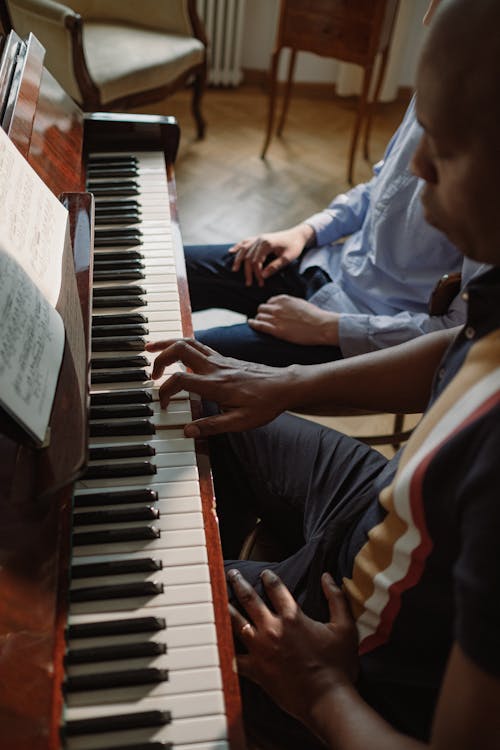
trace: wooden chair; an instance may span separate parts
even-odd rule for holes
[[[301,0],[281,0],[281,9],[275,47],[271,58],[269,108],[266,136],[260,158],[265,158],[274,127],[278,66],[282,49],[286,47],[291,50],[283,107],[277,130],[278,135],[282,134],[289,104],[292,81],[298,51],[308,51],[324,57],[332,57],[342,61],[360,65],[364,72],[362,88],[350,146],[348,169],[348,181],[352,183],[354,157],[362,124],[365,123],[364,154],[368,159],[368,147],[374,103],[378,100],[387,64],[390,43],[399,0],[349,0],[310,0],[306,3]],[[368,107],[368,99],[375,62],[380,52],[381,60],[372,103]]]
[[[461,285],[461,273],[449,273],[444,275],[439,279],[430,296],[428,309],[431,316],[444,315],[459,292]],[[393,419],[393,426],[391,432],[362,435],[357,436],[358,440],[373,446],[381,446],[390,445],[396,451],[400,448],[401,444],[407,441],[413,429],[404,429],[405,414],[395,413]],[[336,416],[343,417],[370,416],[377,413],[355,410],[344,410]]]
[[[200,105],[206,82],[207,58],[207,43],[203,26],[196,12],[195,0],[142,0],[136,3],[119,0],[70,0],[71,6],[52,0],[7,0],[0,5],[0,18],[6,34],[13,28],[22,39],[32,31],[46,49],[45,65],[74,100],[86,111],[114,111],[157,101],[187,86],[193,88],[192,111],[196,122],[198,138],[203,138],[205,127]]]

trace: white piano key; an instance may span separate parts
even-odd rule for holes
[[[124,279],[116,278],[116,280],[94,280],[93,289],[107,289],[111,290],[117,287],[123,288],[139,286],[149,295],[150,292],[159,293],[177,293],[178,288],[176,274],[166,271],[159,273],[153,277],[152,274],[145,274],[144,278],[132,279]]]
[[[185,719],[179,719],[163,727],[149,730],[148,729],[132,730],[124,732],[107,732],[101,735],[87,735],[79,737],[67,737],[66,742],[66,750],[94,750],[103,746],[103,742],[107,742],[107,747],[120,749],[125,745],[156,740],[161,741],[172,742],[176,748],[186,743],[193,743],[208,742],[224,740],[227,736],[227,723],[224,714],[205,717],[192,717]]]
[[[99,600],[87,602],[72,602],[71,611],[76,614],[93,613],[109,613],[126,611],[131,613],[149,610],[154,613],[155,608],[186,604],[200,603],[212,601],[211,585],[207,583],[194,584],[177,586],[173,585],[166,588],[162,594],[149,597],[133,597],[118,599]]]
[[[162,515],[167,515],[171,514],[180,515],[195,513],[200,512],[202,508],[201,498],[199,495],[189,497],[171,498],[167,500],[161,500],[148,502],[147,505],[159,510]],[[126,506],[107,504],[101,502],[98,506],[94,506],[87,508],[77,508],[79,514],[87,511],[104,510],[112,510],[118,507],[135,508],[140,508],[144,507],[145,503],[140,503],[126,504]],[[187,522],[191,523],[191,519]]]
[[[111,615],[107,612],[95,613],[77,613],[70,610],[68,621],[69,625],[96,623],[112,620],[122,620],[147,616],[163,617],[167,625],[167,629],[197,625],[214,624],[213,602],[207,600],[202,602],[183,604],[178,606],[174,605],[167,607],[157,607],[154,611],[150,610],[146,612],[139,611],[132,613],[128,611],[116,612]]]
[[[134,420],[145,419],[155,428],[156,432],[163,430],[167,430],[167,436],[171,428],[183,427],[191,422],[193,418],[190,410],[178,410],[174,408],[179,399],[171,399],[168,409],[160,411],[156,414],[141,418],[134,417],[118,419],[100,420],[90,420],[91,425],[105,424],[111,428],[114,424],[118,431],[121,422],[133,422]],[[109,389],[113,391],[118,389]],[[165,380],[170,377],[166,376]],[[111,438],[113,433],[110,433]]]
[[[210,579],[208,564],[199,564],[197,565],[165,566],[159,570],[148,572],[139,572],[123,574],[110,574],[103,576],[90,576],[82,578],[73,578],[70,585],[70,590],[75,591],[90,587],[99,587],[138,582],[157,582],[165,586],[186,585],[201,583],[208,583]],[[75,560],[72,570],[72,574],[85,564]],[[161,561],[161,554],[156,554],[151,558]]]
[[[102,466],[115,467],[118,471],[120,466],[127,467],[132,462],[149,461],[155,466],[162,468],[181,466],[196,466],[196,455],[194,451],[192,452],[185,451],[177,452],[170,451],[161,453],[151,456],[139,457],[135,458],[131,457],[116,459],[105,459],[93,460],[88,462],[88,467]]]
[[[148,317],[149,321],[179,321],[179,305],[178,301],[165,300],[163,307],[157,306],[154,310],[147,305],[128,308],[110,307],[95,309],[92,312],[97,315],[111,315],[127,313],[130,314],[142,314]]]
[[[73,548],[73,557],[79,557],[93,555],[133,553],[133,552],[152,553],[159,550],[163,550],[162,558],[165,564],[172,564],[168,562],[173,558],[173,549],[178,548],[205,546],[205,537],[202,529],[189,529],[172,531],[156,539],[148,540],[121,542],[115,542],[106,544],[76,545]]]
[[[190,670],[170,671],[169,680],[161,683],[108,690],[104,689],[74,693],[66,697],[67,705],[71,707],[108,705],[112,704],[116,705],[133,702],[140,705],[140,701],[162,699],[160,704],[165,708],[165,697],[187,694],[192,694],[194,690],[202,692],[222,689],[221,673],[219,667],[209,667]]]
[[[119,488],[127,486],[133,488],[141,487],[148,488],[155,484],[161,483],[161,484],[193,480],[198,479],[198,472],[196,467],[192,466],[179,466],[181,467],[160,468],[155,475],[134,477],[124,477],[111,479],[107,480],[103,479],[81,479],[76,484],[76,490],[88,489],[109,488],[115,487]]]
[[[150,632],[87,638],[68,638],[67,644],[69,648],[79,649],[103,646],[110,644],[114,646],[149,642],[166,643],[170,649],[191,647],[217,643],[217,634],[214,622],[209,620],[200,624],[191,624],[179,626],[171,626],[165,616],[166,624],[165,629]],[[156,610],[155,616],[159,616]]]
[[[191,496],[199,493],[199,486],[198,482],[194,480],[190,481],[173,481],[166,484],[163,484],[156,481],[148,485],[148,489],[158,492],[159,498],[165,500],[172,498]],[[86,488],[76,486],[75,491],[76,496],[94,493],[101,490],[101,488],[92,487]],[[133,490],[137,490],[137,486],[129,485],[121,485],[116,491]],[[102,488],[104,490],[113,491],[113,485]]]
[[[130,252],[141,252],[142,258],[129,258],[132,260],[138,260],[143,264],[145,272],[149,275],[153,275],[157,268],[167,270],[164,272],[175,273],[176,267],[172,252],[164,253],[158,252],[142,253],[140,248],[133,247]],[[96,248],[94,252],[94,256],[97,261],[101,259],[99,255],[103,256],[110,251],[110,249]],[[102,260],[105,260],[104,256]]]
[[[148,404],[153,413],[146,418],[157,427],[177,425],[183,425],[192,420],[189,400],[177,398],[171,401],[166,409],[162,409],[159,402]],[[115,417],[105,420],[91,419],[89,424],[95,424],[104,423],[111,426],[114,424],[118,427],[121,421],[130,421],[134,418],[127,418],[125,414],[123,417]],[[172,374],[168,372],[167,377]]]
[[[116,523],[112,523],[112,528],[116,530],[139,526],[144,526],[151,525],[163,532],[168,533],[187,530],[203,529],[203,517],[201,512],[174,514],[161,514],[159,518],[151,521]],[[111,524],[105,524],[85,525],[79,524],[79,519],[84,513],[74,515],[74,530],[79,532],[88,531],[102,531],[111,528]]]
[[[193,684],[193,692],[169,696],[168,709],[174,719],[222,713],[224,709],[224,697],[222,691],[214,690],[202,692],[198,691],[197,686]],[[74,720],[104,716],[109,716],[112,711],[109,705],[102,705],[91,708],[84,706],[66,707],[65,720]],[[138,702],[118,704],[117,708],[121,712],[133,712],[155,710],[158,706],[159,701],[153,698],[145,698]]]
[[[174,430],[174,429],[165,434],[148,436],[150,438],[146,441],[156,451],[156,455],[168,452],[178,453],[179,452],[193,452],[195,448],[195,444],[193,439],[184,437],[180,429]],[[126,438],[123,442],[120,438],[91,438],[89,442],[89,447],[110,447],[110,448],[123,446],[124,442],[130,445],[136,445],[141,442],[133,436],[123,436]],[[174,431],[177,434],[173,435]]]
[[[152,668],[175,671],[196,669],[215,666],[219,665],[218,648],[214,645],[204,645],[185,648],[170,649],[168,653],[153,657],[130,658],[121,660],[80,664],[71,664],[66,667],[66,674],[71,677],[73,676],[125,671],[131,669],[141,669]]]

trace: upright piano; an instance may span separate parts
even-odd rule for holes
[[[165,750],[237,750],[244,747],[239,696],[207,446],[183,437],[183,425],[199,412],[199,404],[180,393],[166,412],[159,410],[156,385],[149,379],[151,356],[143,350],[146,339],[193,334],[177,210],[173,167],[180,138],[175,118],[140,115],[82,113],[43,66],[44,50],[32,35],[24,42],[13,33],[3,40],[0,67],[0,125],[52,192],[61,197],[69,211],[72,261],[66,274],[66,297],[75,315],[67,323],[67,341],[50,423],[50,441],[38,449],[6,414],[0,413],[0,747],[4,750]]]

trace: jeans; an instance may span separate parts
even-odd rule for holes
[[[227,252],[232,245],[188,246],[184,249],[192,310],[198,311],[213,307],[225,308],[250,317],[255,316],[258,306],[273,296],[284,294],[308,300],[322,285],[330,281],[328,275],[319,268],[309,269],[304,275],[299,272],[299,260],[294,261],[282,270],[266,280],[264,288],[254,283],[249,287],[245,286],[243,270],[234,273],[231,269],[235,257]],[[254,331],[247,323],[217,327],[195,332],[196,339],[211,347],[223,355],[274,366],[287,366],[293,363],[314,364],[331,361],[342,357],[340,349],[334,346],[309,346],[290,343],[269,335]]]

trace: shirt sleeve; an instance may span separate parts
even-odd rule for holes
[[[466,303],[460,293],[453,301],[445,315],[439,316],[431,316],[425,313],[415,313],[404,311],[394,315],[340,314],[339,325],[339,345],[344,357],[347,357],[396,345],[426,333],[445,329],[461,325],[466,321]]]
[[[456,612],[455,637],[464,651],[480,668],[496,677],[500,677],[500,650],[498,644],[498,635],[500,631],[500,567],[498,563],[498,547],[500,531],[500,504],[498,500],[499,471],[498,466],[498,450],[500,415],[500,405],[495,407],[483,417],[469,437],[467,454],[471,460],[464,463],[467,467],[458,496],[458,504],[456,516],[459,520],[463,542],[454,570]]]
[[[306,219],[304,222],[313,228],[316,236],[316,246],[321,247],[332,243],[359,230],[363,224],[370,202],[370,197],[372,186],[384,162],[379,162],[374,168],[374,177],[368,183],[360,183],[346,193],[337,195],[328,207]]]
[[[414,106],[413,98],[401,123],[391,138],[386,148],[383,159],[376,163],[373,168],[373,178],[368,182],[359,184],[347,192],[336,196],[328,207],[304,220],[304,222],[314,229],[316,237],[316,246],[321,247],[335,242],[344,237],[351,235],[362,227],[370,202],[371,191],[386,160],[404,129],[407,121],[413,118]]]

